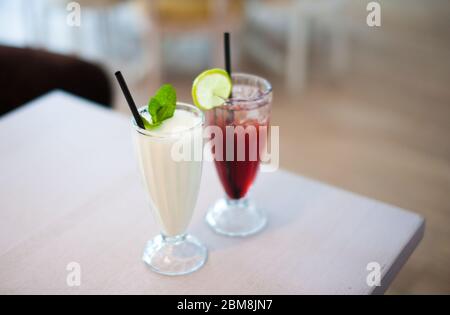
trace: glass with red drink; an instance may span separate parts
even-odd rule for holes
[[[209,210],[206,217],[206,221],[216,232],[230,236],[245,236],[253,234],[259,231],[266,225],[267,219],[263,210],[255,205],[247,196],[248,192],[257,176],[262,156],[266,149],[272,99],[272,87],[268,81],[260,77],[253,75],[236,73],[232,75],[233,86],[232,95],[223,105],[207,111],[207,125],[219,127],[222,135],[219,146],[213,146],[213,154],[215,166],[220,180],[225,191],[225,197],[217,201]],[[217,133],[213,137],[218,137]]]

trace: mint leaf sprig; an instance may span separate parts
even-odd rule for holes
[[[144,122],[145,129],[150,130],[154,129],[161,125],[163,121],[173,117],[176,107],[177,96],[175,88],[171,84],[166,84],[159,88],[159,89],[156,93],[150,100],[148,106],[148,111],[152,119],[151,123],[143,117],[142,118],[143,124]]]

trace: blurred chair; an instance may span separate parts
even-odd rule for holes
[[[149,56],[155,60],[151,63],[158,65],[159,69],[154,74],[160,78],[162,70],[161,67],[164,63],[164,58],[167,54],[164,50],[164,45],[166,40],[180,36],[194,35],[203,37],[208,41],[210,49],[208,56],[211,58],[210,63],[218,67],[223,67],[223,32],[236,30],[239,26],[238,22],[231,13],[236,10],[236,3],[241,3],[239,1],[215,0],[155,0],[145,2],[152,26],[147,37],[147,41],[150,53]],[[179,59],[183,59],[187,62],[192,62],[193,56],[178,56]]]
[[[107,76],[102,69],[95,65],[73,57],[65,56],[51,53],[39,50],[0,46],[0,85],[2,89],[2,93],[0,93],[0,115],[12,110],[25,103],[45,93],[55,89],[61,89],[106,106],[111,106],[112,100],[112,93],[110,83]]]
[[[285,76],[286,84],[291,91],[297,91],[303,89],[307,81],[310,61],[310,52],[313,34],[323,36],[328,41],[322,50],[327,50],[330,73],[334,78],[338,77],[346,71],[348,64],[348,55],[349,51],[345,24],[345,20],[342,16],[346,0],[295,0],[289,1],[271,0],[247,1],[245,10],[246,24],[243,43],[247,52],[260,63],[267,66],[272,70]],[[313,29],[321,32],[313,33]]]

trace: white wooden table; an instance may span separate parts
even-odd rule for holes
[[[203,221],[207,207],[223,193],[212,165],[206,162],[197,209],[189,230],[207,245],[210,254],[207,264],[198,272],[182,277],[166,277],[151,272],[140,259],[146,241],[156,235],[158,230],[152,218],[138,174],[132,148],[130,122],[128,118],[61,92],[53,92],[0,119],[0,293],[103,294],[305,294],[367,294],[384,292],[422,238],[425,220],[416,214],[283,171],[260,174],[253,191],[253,198],[269,211],[269,224],[262,233],[248,239],[231,239],[214,234]],[[381,265],[381,286],[371,288],[366,281],[369,272],[365,269],[370,261]],[[81,286],[67,286],[67,266],[71,261],[81,265]]]

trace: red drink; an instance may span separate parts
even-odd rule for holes
[[[238,125],[245,129],[235,129],[232,136],[227,134],[226,127],[229,126],[235,128],[237,124],[231,123],[227,124],[227,120],[226,115],[216,115],[216,125],[221,128],[223,136],[222,146],[223,152],[221,153],[213,147],[213,153],[215,156],[215,165],[221,182],[227,195],[231,199],[239,199],[245,197],[248,191],[255,179],[259,169],[260,159],[260,150],[265,149],[265,144],[267,137],[260,137],[260,132],[266,132],[265,129],[260,129],[260,125],[267,127],[267,121],[262,123],[256,120],[250,120]],[[243,141],[244,153],[244,159],[238,160],[238,145],[239,141]],[[232,146],[233,152],[228,152],[228,154],[233,156],[232,160],[227,161],[227,148],[230,149]],[[244,133],[246,130],[250,132],[254,132],[254,134]],[[251,150],[255,150],[253,154],[251,154]],[[219,112],[224,110],[216,109]],[[218,159],[218,155],[223,158]]]

